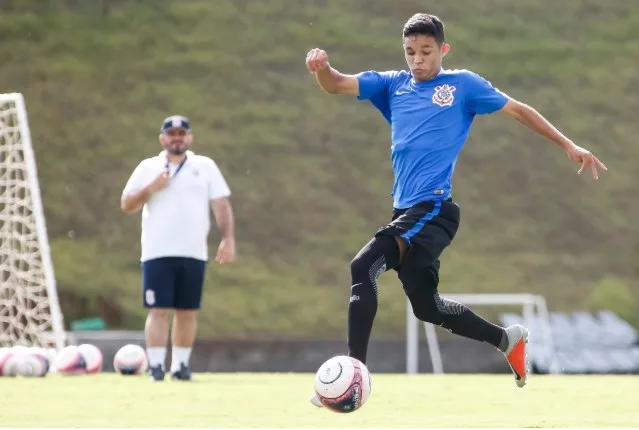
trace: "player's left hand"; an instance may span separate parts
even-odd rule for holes
[[[232,238],[228,239],[222,239],[218,248],[216,257],[215,261],[221,264],[232,263],[235,261],[236,255],[236,251],[235,240]]]
[[[595,180],[599,179],[598,178],[598,167],[606,171],[607,171],[607,167],[596,157],[589,151],[574,144],[566,150],[568,157],[573,161],[581,164],[581,168],[579,169],[578,174],[582,174],[589,166]]]

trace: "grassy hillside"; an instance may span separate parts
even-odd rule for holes
[[[232,187],[237,220],[240,260],[235,266],[209,267],[201,336],[311,335],[343,337],[349,284],[349,260],[390,215],[389,130],[380,115],[364,102],[322,94],[304,68],[306,50],[318,46],[328,50],[333,65],[347,72],[404,68],[400,26],[416,11],[431,11],[444,19],[452,49],[445,66],[474,69],[508,93],[535,106],[577,142],[595,151],[611,170],[596,183],[586,175],[580,178],[563,153],[511,120],[498,116],[479,118],[456,169],[455,197],[462,207],[462,224],[455,243],[443,256],[442,292],[496,292],[527,291],[544,293],[553,309],[609,306],[637,322],[639,293],[636,165],[639,161],[638,124],[639,4],[622,0],[516,3],[507,0],[467,1],[302,1],[196,0],[61,2],[9,1],[0,6],[0,91],[25,93],[57,277],[66,320],[102,313],[112,326],[142,327],[139,258],[139,219],[119,212],[120,192],[137,162],[160,151],[156,135],[161,119],[174,112],[190,116],[195,129],[195,150],[215,158]],[[375,336],[400,336],[403,332],[405,298],[393,274],[383,276]],[[215,232],[210,245],[218,245]]]

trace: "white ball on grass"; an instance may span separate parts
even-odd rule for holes
[[[22,345],[15,345],[9,349],[9,351],[0,361],[4,362],[0,364],[2,375],[9,377],[14,377],[20,375],[21,367],[30,348]]]
[[[36,349],[23,354],[19,362],[18,375],[26,377],[44,377],[48,373],[49,367],[49,361],[45,354]]]
[[[4,367],[6,362],[12,355],[11,349],[10,348],[2,347],[4,348],[0,348],[0,376],[4,376]]]
[[[4,363],[2,365],[2,375],[6,377],[14,377],[18,375],[19,370],[21,361],[23,357],[21,351],[15,352],[11,349],[6,355],[4,359]]]
[[[71,345],[63,348],[56,356],[55,365],[57,372],[63,375],[68,376],[80,375],[86,373],[86,363],[78,347],[73,345]]]
[[[138,375],[144,373],[148,368],[148,359],[145,350],[140,346],[136,344],[127,344],[118,350],[114,358],[113,364],[115,371],[123,375]]]
[[[99,348],[92,344],[81,344],[78,348],[84,359],[86,364],[86,374],[94,374],[99,372],[102,370],[103,362],[103,355]]]
[[[337,356],[328,360],[321,365],[316,374],[314,383],[315,391],[320,401],[326,408],[335,412],[346,413],[352,412],[362,407],[367,401],[371,391],[371,381],[370,374],[366,366],[360,361],[354,358],[346,356]]]

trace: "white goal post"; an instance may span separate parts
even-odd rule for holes
[[[551,323],[544,296],[529,294],[447,294],[442,297],[468,305],[522,305],[523,324],[528,327],[535,327],[541,333],[530,333],[550,351],[549,373],[555,374],[560,372],[556,351],[554,347]],[[407,300],[407,321],[406,373],[411,374],[418,374],[419,344],[419,320],[415,317],[409,300]],[[423,322],[429,352],[434,374],[444,374],[442,359],[434,324]]]
[[[0,94],[0,346],[21,345],[60,349],[66,344],[62,313],[60,309],[41,198],[35,159],[23,94]]]

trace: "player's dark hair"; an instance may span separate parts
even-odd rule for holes
[[[419,13],[412,16],[405,24],[403,28],[403,37],[419,35],[428,35],[434,37],[438,44],[443,44],[445,40],[444,31],[444,24],[437,16],[424,13]]]

